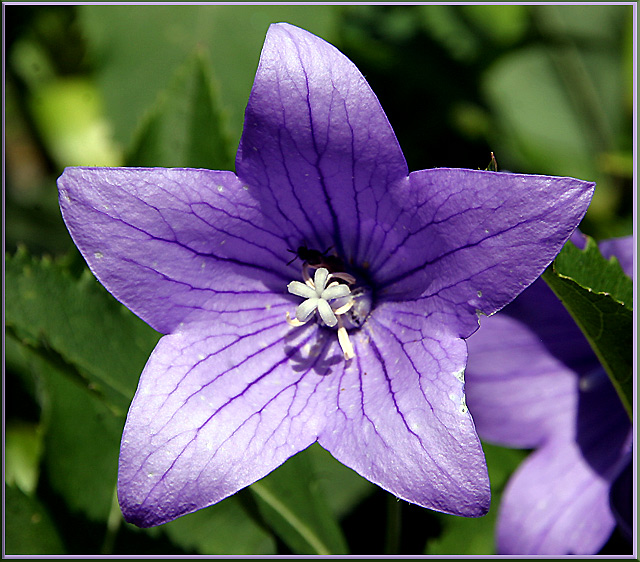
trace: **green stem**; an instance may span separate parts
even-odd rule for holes
[[[387,519],[385,545],[385,554],[399,554],[400,545],[401,523],[401,501],[391,494],[387,494]]]
[[[110,510],[107,521],[107,526],[103,543],[101,549],[101,554],[104,555],[112,554],[114,548],[116,537],[122,522],[122,517],[117,497],[117,487],[115,487]]]

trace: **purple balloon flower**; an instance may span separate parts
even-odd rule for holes
[[[119,300],[163,335],[142,373],[122,438],[118,484],[120,504],[127,520],[141,526],[157,525],[219,501],[261,478],[316,440],[346,466],[399,497],[431,509],[467,516],[483,516],[490,502],[486,464],[464,396],[465,341],[478,327],[477,313],[491,314],[509,302],[544,270],[584,215],[593,191],[593,184],[573,179],[455,169],[423,170],[409,174],[402,151],[378,101],[358,69],[334,47],[307,32],[286,24],[275,24],[268,31],[248,105],[234,172],[193,169],[68,168],[59,180],[61,208],[72,237],[98,279]]]
[[[625,466],[630,465],[631,423],[618,395],[588,342],[567,311],[544,281],[538,280],[500,313],[481,321],[481,329],[468,340],[469,360],[466,375],[468,404],[482,439],[510,447],[535,449],[516,471],[507,485],[499,509],[496,533],[497,549],[500,554],[588,554],[598,552],[610,536],[616,524],[614,513],[621,513],[620,523],[626,526],[632,492],[629,479],[624,480]],[[616,256],[627,275],[632,276],[633,238],[629,237],[601,242],[600,249],[605,257]],[[610,498],[611,485],[617,480],[624,488]]]

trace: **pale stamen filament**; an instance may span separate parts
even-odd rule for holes
[[[338,316],[338,340],[344,355],[345,360],[349,360],[355,357],[355,352],[352,344],[348,336],[348,333],[342,322],[341,316]]]
[[[334,310],[335,315],[338,317],[343,314],[347,312],[352,308],[354,304],[354,300],[352,298],[351,300],[342,306]]]
[[[286,315],[286,323],[293,327],[299,327],[305,324],[307,322],[302,322],[300,321],[296,318],[291,318],[290,314],[287,310]]]

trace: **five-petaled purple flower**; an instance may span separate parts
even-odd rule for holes
[[[617,519],[623,530],[630,531],[631,482],[629,478],[632,431],[630,420],[615,390],[586,339],[562,304],[542,280],[538,280],[500,313],[481,322],[481,328],[468,340],[467,397],[480,436],[489,441],[512,447],[537,449],[521,465],[507,485],[499,510],[496,537],[498,552],[502,554],[596,554],[611,535]],[[599,245],[605,258],[615,255],[626,273],[631,276],[633,269],[633,237],[602,241]],[[573,239],[580,245],[585,244],[577,232]],[[609,491],[617,480],[618,493]]]
[[[67,169],[59,180],[61,208],[72,237],[98,279],[119,300],[163,335],[142,373],[122,438],[118,484],[120,505],[127,520],[141,526],[154,526],[217,502],[256,481],[316,441],[347,466],[400,498],[436,510],[467,516],[483,516],[490,502],[486,464],[464,396],[465,340],[478,328],[478,313],[491,314],[509,302],[543,271],[580,221],[590,201],[594,184],[572,179],[454,169],[423,170],[409,174],[403,154],[379,102],[356,67],[334,47],[307,32],[287,24],[275,24],[268,31],[248,105],[234,172],[193,169]]]

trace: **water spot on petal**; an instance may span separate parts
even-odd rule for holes
[[[244,190],[249,190],[249,186],[245,185],[243,187]]]
[[[267,304],[265,307],[266,310],[270,310],[272,306],[271,304]]]
[[[482,297],[482,291],[480,290],[477,291],[477,296],[480,297]]]
[[[463,369],[462,369],[459,371],[454,373],[454,376],[459,380],[464,383],[465,370]]]
[[[466,404],[466,396],[463,394],[462,398],[460,403],[459,410],[461,414],[464,414],[468,413],[468,408]]]
[[[218,185],[217,188],[218,192],[222,193],[224,190],[224,186],[220,185]]]
[[[94,256],[96,259],[100,259],[104,257],[103,256],[102,252],[98,251],[96,251],[95,253],[94,251]]]

